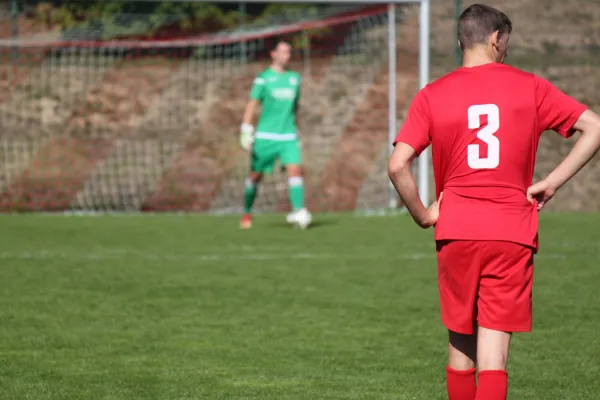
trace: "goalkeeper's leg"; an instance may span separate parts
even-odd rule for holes
[[[288,178],[289,190],[289,199],[293,213],[304,208],[304,185],[301,166],[302,160],[302,155],[300,143],[298,140],[293,140],[280,143],[280,162],[286,169]]]
[[[304,206],[304,183],[301,165],[302,155],[300,143],[298,140],[281,143],[281,151],[280,158],[282,165],[285,165],[287,171],[289,188],[289,198],[292,211],[287,217],[287,222],[304,229],[312,223],[312,216]]]
[[[297,211],[304,208],[304,183],[303,179],[300,165],[291,164],[286,166],[287,173],[288,177],[289,193],[289,198],[292,211]]]
[[[240,226],[241,228],[246,229],[252,227],[252,220],[251,213],[258,191],[259,184],[262,179],[264,174],[268,174],[272,172],[277,154],[277,142],[273,142],[259,139],[254,142],[250,156],[250,173],[245,181],[244,198],[244,214]]]
[[[258,187],[260,182],[262,178],[262,174],[257,172],[251,172],[248,176],[245,181],[244,194],[244,213],[240,225],[241,229],[246,229],[251,228],[252,224],[252,218],[251,216],[252,208],[258,192]]]
[[[304,183],[302,175],[301,166],[296,164],[287,164],[286,168],[288,176],[289,194],[289,198],[292,211],[287,217],[287,222],[303,229],[308,227],[312,222],[312,216],[308,210],[304,206]]]

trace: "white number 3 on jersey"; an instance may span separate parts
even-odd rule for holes
[[[468,145],[468,166],[473,169],[492,169],[498,167],[500,159],[500,141],[494,134],[498,131],[500,122],[499,119],[499,109],[497,105],[493,104],[486,104],[482,105],[474,105],[469,107],[468,112],[468,125],[469,129],[477,129],[481,127],[480,120],[480,116],[485,115],[488,117],[488,124],[477,132],[477,137],[487,145],[487,157],[481,157],[480,150],[480,145],[476,144],[472,144]]]

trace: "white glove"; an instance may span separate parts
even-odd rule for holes
[[[243,123],[240,128],[241,132],[240,137],[240,144],[243,149],[247,151],[250,151],[250,149],[253,143],[254,139],[253,135],[254,131],[254,126],[250,124],[246,123]]]

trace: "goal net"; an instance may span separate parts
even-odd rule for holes
[[[235,17],[234,27],[198,28],[198,16],[164,12],[159,20],[144,12],[108,14],[104,9],[71,11],[72,21],[61,20],[61,6],[29,2],[16,17],[7,15],[0,22],[0,208],[4,211],[180,211],[222,213],[240,212],[243,201],[243,183],[249,168],[249,155],[238,146],[239,128],[253,78],[269,65],[269,47],[279,36],[291,41],[294,51],[290,67],[302,75],[302,99],[298,117],[308,207],[315,211],[342,211],[390,207],[390,187],[386,172],[390,136],[402,120],[409,102],[419,88],[418,70],[419,6],[375,4],[282,9],[266,18],[242,18],[239,12],[228,14]],[[287,185],[284,173],[278,168],[263,181],[255,209],[267,212],[288,210]],[[390,25],[397,34],[390,42]],[[390,48],[396,51],[390,60]]]

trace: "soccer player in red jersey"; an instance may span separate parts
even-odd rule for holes
[[[434,226],[438,264],[438,281],[442,321],[449,331],[449,359],[447,369],[447,389],[449,400],[505,400],[507,393],[507,362],[512,332],[530,332],[532,323],[532,298],[533,256],[538,250],[538,211],[554,196],[555,192],[589,161],[600,147],[600,117],[544,79],[503,64],[512,27],[510,19],[503,13],[488,6],[476,4],[466,9],[459,18],[458,35],[464,58],[462,67],[423,88],[414,98],[405,121],[397,136],[388,165],[389,176],[415,222],[423,228]],[[565,160],[543,180],[532,185],[536,152],[541,134],[547,130],[554,130],[567,139],[578,131],[582,134]],[[410,169],[411,161],[431,144],[437,200],[427,209],[419,198],[416,184]],[[476,384],[476,367],[480,370]]]

